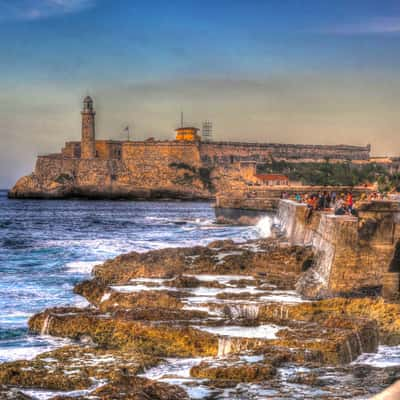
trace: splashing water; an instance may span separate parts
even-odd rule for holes
[[[232,305],[228,306],[229,312],[230,315],[232,319],[240,319],[255,320],[258,318],[259,310],[259,305],[257,304],[235,304],[237,305]]]
[[[41,335],[44,336],[49,334],[49,332],[52,316],[48,315],[45,318],[41,331]]]
[[[273,222],[273,217],[269,216],[263,216],[259,221],[256,226],[256,228],[259,233],[261,237],[266,238],[270,236],[271,236],[271,229]]]
[[[227,355],[231,353],[232,349],[232,342],[231,338],[224,336],[218,338],[218,357],[222,357]]]

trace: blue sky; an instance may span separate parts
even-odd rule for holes
[[[218,139],[308,143],[341,143],[362,144],[371,143],[376,154],[400,154],[399,123],[400,1],[248,0],[180,1],[88,0],[0,0],[0,137],[4,145],[0,150],[0,186],[9,187],[18,176],[31,171],[37,154],[58,151],[65,140],[79,139],[79,114],[81,98],[88,93],[94,96],[98,113],[98,137],[119,138],[123,125],[132,124],[136,138],[151,136],[169,139],[183,109],[186,121],[199,125],[203,119],[212,119]]]

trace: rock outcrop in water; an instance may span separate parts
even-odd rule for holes
[[[377,298],[336,298],[320,301],[305,301],[293,289],[314,256],[311,250],[274,238],[238,244],[230,241],[218,241],[204,247],[169,249],[122,255],[94,268],[93,279],[76,285],[75,292],[85,297],[92,305],[86,308],[59,307],[46,310],[30,318],[29,327],[35,333],[70,338],[71,345],[38,356],[32,360],[11,362],[0,365],[0,382],[6,394],[21,392],[17,395],[31,397],[45,388],[53,399],[84,399],[90,396],[96,399],[153,399],[168,400],[196,398],[213,399],[316,398],[343,399],[349,396],[365,398],[391,384],[400,376],[400,367],[381,368],[352,364],[361,354],[377,352],[379,344],[400,345],[400,305]]]

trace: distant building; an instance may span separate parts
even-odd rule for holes
[[[200,129],[193,127],[182,127],[175,130],[176,136],[176,140],[179,141],[183,141],[196,142],[201,140],[201,138],[198,133]]]
[[[257,184],[268,186],[288,186],[289,182],[289,178],[285,175],[277,174],[257,174],[255,175],[256,181]]]

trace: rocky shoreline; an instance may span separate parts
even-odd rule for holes
[[[400,375],[400,366],[377,367],[356,361],[360,354],[381,352],[382,345],[400,346],[400,304],[386,301],[380,297],[347,298],[339,297],[316,301],[303,299],[295,292],[295,285],[313,256],[312,248],[293,245],[283,239],[269,238],[240,243],[217,241],[203,247],[175,248],[122,255],[95,267],[92,279],[75,285],[74,291],[87,299],[91,305],[85,308],[58,307],[45,310],[29,319],[29,328],[33,333],[68,338],[72,341],[68,346],[42,354],[31,360],[8,362],[0,365],[0,399],[168,399],[278,399],[313,398],[338,399],[353,398],[366,399],[393,383]]]
[[[13,188],[7,192],[10,199],[44,199],[49,200],[72,199],[80,198],[94,200],[122,200],[155,201],[159,200],[198,201],[209,201],[214,200],[215,196],[208,191],[204,190],[177,188],[150,188],[115,184],[103,185],[101,189],[96,185],[78,185],[71,180],[61,181],[46,181],[42,182],[33,174],[20,178]]]

